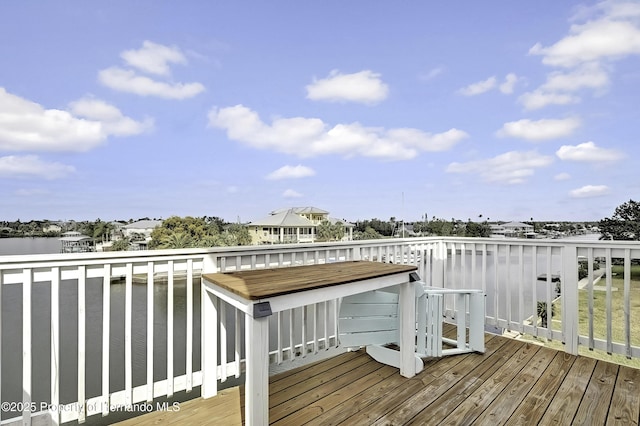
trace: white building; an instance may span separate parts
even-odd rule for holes
[[[134,234],[139,234],[144,235],[146,239],[150,239],[150,235],[154,229],[162,224],[162,221],[156,220],[141,220],[124,226],[122,227],[123,235],[126,237],[130,237]]]
[[[490,225],[492,237],[513,238],[518,237],[535,238],[534,226],[525,223],[519,222],[509,222],[502,224],[494,224]]]
[[[292,207],[273,211],[266,217],[252,222],[248,225],[250,234],[254,244],[297,243],[315,242],[316,238],[316,229],[322,221],[327,220],[333,224],[338,223],[342,223],[345,228],[345,235],[342,240],[350,242],[353,238],[353,230],[355,225],[339,219],[329,217],[329,212],[313,207]]]

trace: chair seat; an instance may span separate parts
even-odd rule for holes
[[[418,281],[416,287],[416,344],[415,348],[417,372],[422,370],[422,357],[438,357],[475,351],[484,353],[484,292],[474,289],[445,289],[426,286],[422,281]],[[399,321],[398,286],[378,290],[371,291],[343,298],[340,305],[338,324],[338,336],[341,346],[348,348],[366,347],[367,352],[377,361],[397,367],[401,364],[399,352],[389,346],[399,343]],[[443,312],[445,297],[453,298],[457,328],[457,339],[449,339],[442,337]],[[469,331],[467,341],[467,327]]]

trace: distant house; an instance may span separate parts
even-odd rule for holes
[[[43,232],[48,233],[55,233],[60,232],[62,231],[62,227],[60,225],[54,224],[49,224],[45,226],[44,226],[42,230]]]
[[[503,237],[509,238],[520,237],[535,238],[534,226],[525,223],[519,222],[509,222],[502,224],[494,224],[490,225],[492,237]]]
[[[342,241],[351,241],[353,238],[353,230],[355,225],[339,219],[329,217],[329,212],[315,207],[292,207],[273,211],[266,217],[252,222],[248,225],[253,244],[298,243],[315,242],[316,238],[316,228],[322,221],[327,220],[333,224],[339,222],[343,224],[345,228],[345,235]]]
[[[141,220],[127,225],[122,226],[122,232],[125,237],[130,237],[135,234],[140,234],[145,236],[145,239],[150,239],[151,234],[154,229],[162,224],[162,221],[158,220]]]
[[[58,239],[61,243],[61,253],[72,253],[91,252],[95,251],[94,240],[90,237],[74,231],[70,231],[62,234],[62,237]]]

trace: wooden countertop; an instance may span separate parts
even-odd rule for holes
[[[406,272],[411,272],[417,270],[417,266],[364,261],[348,261],[324,264],[230,272],[203,274],[204,279],[248,300],[256,300],[319,288],[338,285],[362,280],[381,277]]]

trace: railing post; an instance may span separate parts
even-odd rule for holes
[[[561,281],[562,309],[562,328],[565,347],[565,351],[574,355],[578,354],[579,317],[578,294],[578,261],[577,246],[568,244],[563,247],[562,254],[562,259],[563,271]],[[552,324],[550,319],[549,324]]]
[[[357,261],[361,260],[361,246],[356,245],[356,246],[353,247],[352,252],[352,260]]]
[[[432,251],[433,257],[431,265],[431,271],[426,271],[431,274],[431,278],[430,285],[434,287],[445,288],[444,277],[444,271],[446,256],[447,256],[446,249],[446,244],[444,240],[441,240],[436,243],[436,248]]]
[[[202,398],[209,398],[217,395],[217,375],[218,353],[218,325],[217,298],[207,290],[204,280],[202,280],[201,289],[201,323],[210,325],[207,327],[201,327],[201,363],[202,381],[201,394]]]

